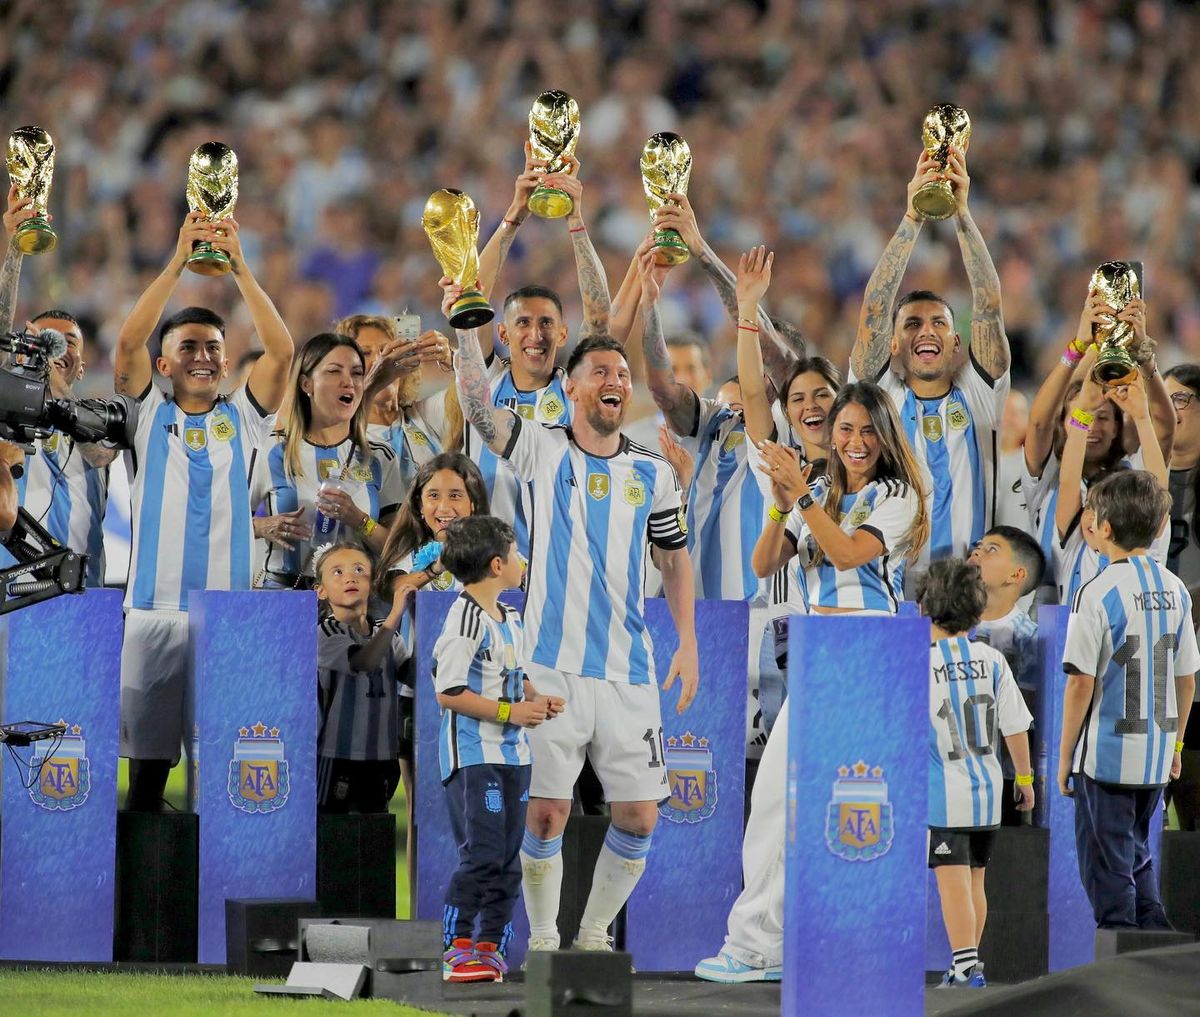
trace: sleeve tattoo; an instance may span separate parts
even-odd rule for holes
[[[968,214],[956,218],[956,230],[973,297],[971,333],[969,352],[979,366],[992,378],[998,378],[1008,371],[1010,364],[1010,349],[1003,325],[999,277],[983,239],[973,219]]]
[[[688,434],[692,429],[696,414],[697,396],[691,389],[675,380],[658,310],[657,304],[649,304],[643,308],[643,351],[646,363],[648,385],[655,402],[675,434]]]
[[[609,327],[611,304],[607,280],[603,267],[586,230],[581,229],[571,235],[576,265],[584,319],[579,338],[606,333]]]
[[[457,387],[464,416],[475,428],[485,443],[494,451],[498,451],[506,446],[511,435],[514,419],[509,411],[498,409],[492,405],[490,380],[478,340],[477,330],[466,331],[457,331],[459,345],[456,368]]]
[[[891,314],[914,245],[920,230],[920,224],[905,215],[895,233],[889,242],[868,282],[860,315],[859,327],[851,357],[851,366],[856,377],[872,381],[880,375],[890,359]]]

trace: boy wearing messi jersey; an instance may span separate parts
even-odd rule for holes
[[[450,611],[434,650],[434,678],[442,714],[439,742],[440,767],[453,831],[459,850],[459,865],[451,879],[444,910],[444,981],[502,981],[507,969],[505,953],[511,934],[510,920],[520,887],[520,857],[530,780],[530,746],[524,727],[534,728],[562,711],[564,703],[559,697],[538,695],[524,672],[525,658],[518,612],[497,599],[504,590],[520,587],[524,569],[511,526],[490,516],[470,516],[451,522],[442,559],[465,587]]]
[[[130,454],[133,541],[125,605],[126,615],[121,670],[121,755],[130,758],[127,809],[158,811],[171,765],[178,760],[189,709],[188,602],[192,590],[250,590],[254,540],[248,479],[255,451],[268,437],[271,417],[282,400],[293,350],[291,336],[272,302],[245,264],[234,219],[209,224],[197,211],[186,216],[169,263],[138,300],[120,330],[114,354],[115,391],[130,402]],[[225,397],[220,391],[228,370],[224,321],[211,310],[191,306],[166,319],[157,330],[161,351],[153,363],[147,346],[178,283],[196,241],[206,241],[230,257],[232,279],[241,293],[264,351],[244,386]],[[169,395],[152,383],[154,372],[171,382]]]
[[[985,872],[996,827],[1000,826],[1003,786],[997,743],[1001,734],[1015,764],[1021,812],[1033,809],[1034,793],[1027,731],[1033,721],[1003,655],[991,646],[969,640],[968,633],[978,623],[988,599],[978,568],[955,558],[934,563],[917,584],[921,612],[931,620],[929,775],[929,868],[934,868],[953,962],[941,981],[943,987],[982,988],[986,983],[977,951],[986,919]]]
[[[1170,506],[1170,496],[1150,473],[1131,469],[1111,475],[1089,490],[1086,510],[1094,516],[1089,542],[1110,561],[1106,568],[1079,589],[1071,608],[1062,665],[1068,676],[1064,700],[1058,783],[1061,793],[1074,797],[1077,852],[1082,881],[1099,928],[1170,929],[1162,904],[1149,841],[1151,824],[1159,818],[1165,785],[1180,774],[1182,743],[1178,740],[1192,706],[1195,674],[1200,658],[1191,619],[1191,600],[1184,583],[1148,555],[1147,549],[1160,530]]]

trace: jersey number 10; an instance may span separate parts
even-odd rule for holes
[[[1139,655],[1141,636],[1128,634],[1122,645],[1112,656],[1112,662],[1125,667],[1125,703],[1124,716],[1117,719],[1114,726],[1116,734],[1147,734],[1149,719],[1142,717],[1142,661]],[[1167,716],[1168,704],[1167,688],[1168,672],[1168,656],[1178,647],[1175,633],[1164,633],[1155,644],[1153,651],[1153,710],[1155,723],[1163,733],[1174,733],[1178,727],[1178,717]]]
[[[990,755],[994,750],[992,742],[996,719],[995,701],[992,695],[984,692],[968,697],[963,704],[966,725],[967,747],[972,754],[978,756]],[[936,715],[947,722],[952,747],[947,756],[948,761],[963,760],[965,753],[956,717],[949,699],[944,699]],[[979,707],[985,707],[985,722],[981,731],[976,711]]]

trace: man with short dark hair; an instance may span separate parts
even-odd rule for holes
[[[1002,319],[999,277],[967,204],[970,183],[963,151],[953,147],[944,169],[923,152],[909,186],[906,212],[868,283],[851,358],[851,380],[874,380],[892,397],[915,455],[932,476],[931,537],[909,577],[911,581],[934,559],[965,555],[994,520],[998,432],[1009,387],[1010,350]],[[911,204],[914,194],[928,182],[948,179],[956,199],[954,223],[973,297],[969,346],[964,352],[952,310],[944,298],[928,290],[914,290],[897,299],[904,272],[924,220]]]
[[[188,593],[201,589],[250,589],[254,541],[248,481],[256,448],[264,443],[286,386],[293,349],[292,339],[276,308],[244,263],[235,220],[207,223],[198,212],[186,217],[169,263],[138,300],[119,332],[114,359],[115,388],[135,403],[130,427],[133,546],[125,604],[126,619],[121,678],[121,754],[131,759],[127,809],[158,811],[170,768],[178,760],[187,709]],[[209,309],[191,306],[164,320],[158,332],[162,350],[152,366],[172,385],[168,395],[154,385],[148,343],[180,279],[194,242],[204,240],[230,256],[233,280],[244,297],[264,353],[250,371],[246,385],[227,397],[218,394],[228,371],[223,320]]]

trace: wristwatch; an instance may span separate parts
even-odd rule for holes
[[[802,511],[810,508],[816,503],[810,492],[801,496],[798,500],[797,504]]]

